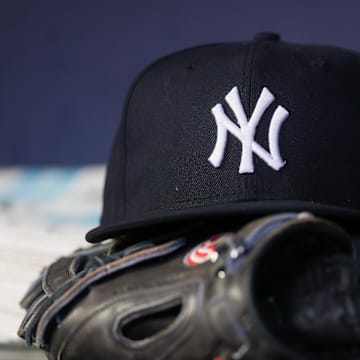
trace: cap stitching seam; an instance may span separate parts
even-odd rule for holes
[[[164,210],[168,210],[176,208],[174,205],[178,204],[189,203],[193,203],[200,200],[219,199],[219,195],[214,196],[191,198],[190,198],[174,202],[173,206],[161,206],[154,209],[148,210],[143,212],[142,214],[146,214],[158,211],[163,209]],[[293,200],[291,199],[254,199],[252,198],[248,199],[244,199],[234,198],[234,200],[240,200],[245,202],[249,201],[253,202],[260,201],[264,201],[277,200],[279,201],[284,200]],[[221,198],[227,198],[232,196],[238,192],[234,192],[234,193],[225,194],[221,195]],[[309,202],[313,202],[317,203],[321,201],[319,200],[311,200],[307,199],[309,200],[298,200],[300,201]],[[336,200],[342,203],[346,203],[346,200],[338,198]],[[310,193],[302,193],[302,196],[312,196],[312,194]],[[347,207],[351,208],[351,205]],[[279,195],[281,194],[280,192]],[[341,205],[336,205],[339,206]]]

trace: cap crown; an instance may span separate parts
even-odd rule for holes
[[[103,207],[102,226],[88,237],[102,236],[101,229],[125,230],[147,221],[155,224],[172,220],[220,211],[245,212],[256,208],[265,212],[276,210],[279,204],[286,210],[303,210],[314,205],[336,207],[340,212],[345,209],[351,215],[359,215],[360,203],[358,159],[360,154],[356,139],[360,129],[360,58],[357,53],[333,47],[297,45],[274,40],[264,40],[242,43],[229,43],[201,46],[170,55],[149,66],[139,77],[130,91],[108,164]]]

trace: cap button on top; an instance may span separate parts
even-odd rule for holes
[[[259,32],[261,33],[257,33],[254,37],[254,40],[257,41],[280,41],[280,36],[278,33],[268,32]]]

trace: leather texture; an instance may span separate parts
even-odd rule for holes
[[[355,294],[357,290],[353,255],[354,251],[353,239],[339,226],[308,214],[286,213],[258,219],[243,227],[239,232],[222,234],[205,243],[212,245],[205,250],[199,246],[204,239],[178,239],[161,242],[143,242],[129,248],[119,250],[111,243],[80,250],[51,264],[31,289],[23,301],[27,314],[19,330],[19,335],[27,340],[28,344],[44,348],[50,360],[105,359],[163,360],[204,359],[285,359],[296,360],[319,359],[357,359],[360,355],[357,345],[360,338],[357,333],[356,320],[351,327],[335,318],[322,317],[322,309],[326,306],[336,314],[341,312],[357,318]],[[308,280],[325,260],[328,264],[326,268],[333,276],[324,283],[326,289],[321,287],[322,281],[313,290]],[[334,335],[351,334],[351,341],[339,341],[335,352],[323,343],[329,327]],[[316,300],[323,290],[329,297],[333,293],[336,301],[323,300],[321,310],[307,302],[308,297]],[[185,260],[192,254],[205,254],[210,256],[197,264],[190,265]],[[310,311],[315,312],[315,318],[309,320],[306,316]],[[316,327],[317,333],[310,332]]]

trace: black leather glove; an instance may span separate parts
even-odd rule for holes
[[[81,250],[50,265],[21,302],[28,312],[18,332],[28,343],[44,349],[50,359],[149,359],[169,359],[173,360],[196,359],[222,360],[229,359],[289,359],[293,360],[322,359],[360,359],[359,294],[356,242],[341,228],[333,223],[305,213],[286,213],[261,218],[248,224],[238,232],[217,235],[208,240],[186,237],[165,242],[161,241],[144,242],[116,252],[110,243]]]

